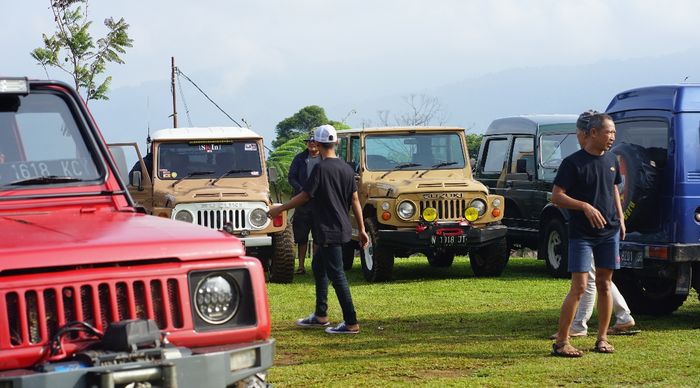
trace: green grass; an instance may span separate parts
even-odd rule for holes
[[[361,326],[361,334],[354,336],[329,336],[320,329],[298,329],[293,321],[312,312],[314,305],[314,288],[308,260],[307,275],[296,277],[292,285],[269,284],[268,289],[272,319],[272,333],[277,342],[275,363],[269,374],[270,383],[280,387],[315,386],[510,386],[514,385],[551,386],[557,385],[630,386],[697,386],[700,379],[700,304],[694,291],[678,312],[666,317],[634,316],[642,333],[635,336],[611,336],[617,353],[609,355],[587,351],[582,359],[563,359],[550,356],[551,342],[546,337],[555,332],[560,306],[570,282],[549,278],[543,262],[532,259],[512,258],[504,274],[498,278],[474,278],[466,258],[457,258],[451,269],[430,268],[423,256],[408,259],[397,259],[392,283],[370,284],[363,279],[357,257],[353,270],[348,273],[353,297]],[[334,324],[343,319],[332,287],[329,297],[329,316]],[[592,349],[596,335],[573,339],[572,344],[586,350]],[[596,314],[588,325],[595,329]]]

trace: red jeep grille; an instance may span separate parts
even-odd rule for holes
[[[111,322],[128,319],[142,318],[154,320],[160,329],[183,328],[183,315],[180,298],[181,286],[177,279],[155,279],[148,281],[118,281],[54,287],[9,292],[5,294],[5,302],[9,333],[0,333],[0,337],[7,335],[10,339],[11,346],[44,343],[55,334],[59,327],[76,320],[84,321],[103,331]],[[73,339],[78,338],[79,334],[71,334]]]

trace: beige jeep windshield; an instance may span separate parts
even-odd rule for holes
[[[216,141],[195,141],[172,143],[163,143],[159,145],[157,171],[158,178],[167,180],[171,179],[175,180],[190,177],[194,179],[227,177],[228,178],[239,178],[255,176],[260,176],[262,172],[260,153],[258,143],[251,141],[218,140]]]
[[[438,133],[409,134],[370,135],[365,138],[366,160],[367,169],[373,171],[389,170],[405,168],[420,169],[430,168],[459,169],[464,168],[465,164],[463,146],[460,136],[456,133]]]

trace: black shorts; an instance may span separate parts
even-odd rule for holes
[[[294,237],[294,243],[300,244],[307,243],[309,234],[312,230],[312,217],[311,210],[310,206],[302,206],[295,209],[294,213],[292,217],[292,225]]]

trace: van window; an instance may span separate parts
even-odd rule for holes
[[[516,166],[519,159],[526,159],[526,172],[534,171],[534,142],[532,137],[518,137],[514,139],[512,154],[511,159],[511,164],[510,173],[517,173]]]
[[[540,159],[542,167],[553,168],[558,168],[562,160],[580,149],[576,134],[572,133],[567,134],[560,134],[544,135],[540,137]]]
[[[495,140],[490,140],[486,143],[485,154],[485,158],[483,163],[482,170],[484,172],[498,173],[502,171],[508,150],[508,139],[493,139]]]
[[[616,138],[614,144],[627,143],[636,144],[648,148],[659,148],[668,149],[668,125],[665,121],[651,120],[637,120],[631,121],[616,122]]]

